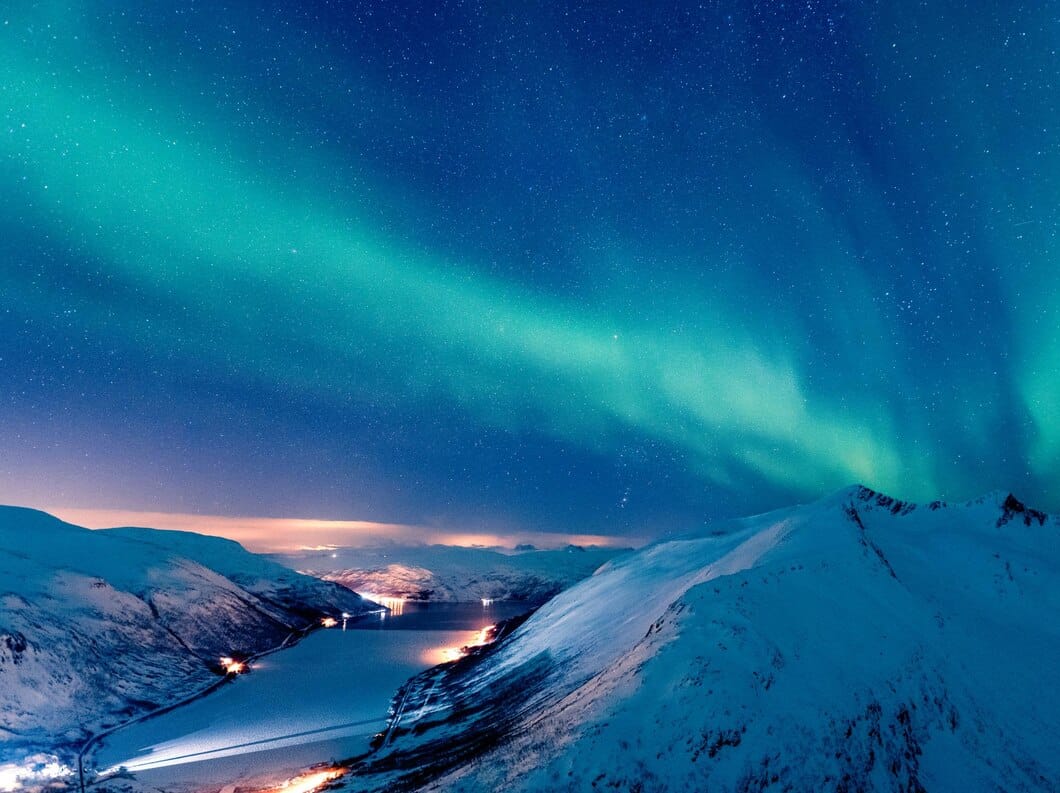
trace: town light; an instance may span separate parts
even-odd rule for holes
[[[443,662],[448,663],[458,660],[466,655],[460,647],[448,647],[441,650]]]
[[[493,633],[497,625],[488,625],[477,632],[472,640],[460,647],[444,647],[432,652],[433,663],[448,663],[459,660],[468,655],[470,650],[490,644],[494,639]]]
[[[328,782],[341,776],[345,773],[345,769],[339,768],[334,768],[301,776],[288,780],[279,786],[271,789],[268,793],[311,793],[318,790]]]
[[[227,675],[236,675],[242,673],[245,669],[245,663],[231,657],[225,656],[220,658],[220,665]]]

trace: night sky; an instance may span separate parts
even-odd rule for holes
[[[17,504],[414,523],[458,531],[525,530],[655,536],[819,496],[856,481],[912,499],[960,499],[1009,488],[1038,507],[1060,509],[1060,4],[1049,2],[546,3],[14,2],[0,11],[0,501]]]

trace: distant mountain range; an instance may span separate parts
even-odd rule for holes
[[[991,495],[963,505],[908,503],[856,486],[816,503],[710,527],[702,533],[656,544],[619,558],[550,601],[499,646],[414,678],[401,693],[386,743],[341,783],[349,790],[514,791],[1058,791],[1060,778],[1060,522],[1005,495]]]
[[[233,541],[185,533],[134,528],[94,531],[68,524],[39,511],[0,506],[0,767],[41,752],[42,761],[70,764],[78,746],[90,735],[135,715],[175,701],[219,678],[218,660],[221,656],[250,655],[281,644],[295,629],[314,623],[326,614],[360,613],[377,608],[344,587],[303,575],[247,551]]]
[[[481,599],[514,600],[541,603],[578,581],[590,575],[603,564],[629,549],[571,546],[554,550],[539,550],[528,546],[512,553],[491,549],[433,545],[429,546],[390,546],[378,548],[353,548],[275,556],[276,560],[311,575],[339,583],[355,591],[377,596],[436,602],[477,601]]]

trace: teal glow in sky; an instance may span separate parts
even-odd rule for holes
[[[471,4],[188,4],[175,7],[15,2],[0,18],[0,388],[0,501],[43,505],[393,521],[468,530],[525,529],[648,535],[818,495],[856,481],[912,499],[969,497],[990,489],[1014,489],[1030,502],[1060,508],[1060,276],[1057,265],[1060,11],[1049,5],[892,4],[529,6],[506,10]]]

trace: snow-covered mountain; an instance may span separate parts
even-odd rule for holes
[[[493,650],[426,673],[402,690],[390,732],[378,751],[343,782],[350,789],[375,789],[394,784],[437,791],[689,791],[1057,791],[1060,779],[1060,523],[1008,496],[990,496],[962,505],[913,505],[856,486],[817,503],[711,527],[698,535],[662,542],[615,560],[593,576],[554,598]]]
[[[291,633],[326,614],[355,613],[377,608],[347,589],[297,573],[226,540],[185,533],[129,528],[93,532],[30,509],[0,507],[0,768],[33,754],[67,763],[72,750],[90,734],[193,692],[218,677],[213,668],[221,655],[250,654],[278,645]]]
[[[355,591],[413,600],[450,602],[488,599],[542,602],[594,572],[601,565],[629,549],[571,546],[554,550],[523,549],[514,553],[482,548],[433,545],[429,546],[390,546],[379,548],[353,548],[275,556],[276,560],[314,576],[340,583]]]

